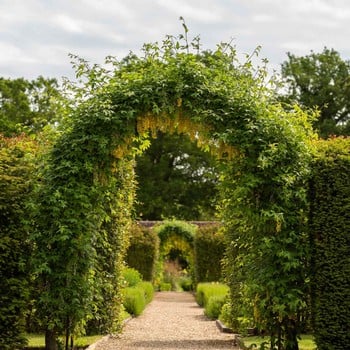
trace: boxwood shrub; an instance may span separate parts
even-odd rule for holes
[[[350,286],[350,139],[337,138],[326,141],[320,141],[318,145],[319,154],[313,164],[313,174],[310,185],[310,222],[312,281],[312,300],[313,322],[315,339],[319,350],[340,350],[348,348],[350,343],[350,300],[349,296]]]
[[[214,295],[209,297],[208,301],[205,308],[205,312],[204,312],[207,317],[211,319],[218,319],[221,313],[222,308],[226,301],[227,297],[227,295]]]
[[[130,314],[134,316],[139,316],[144,310],[147,304],[152,301],[154,293],[154,289],[152,284],[147,281],[143,281],[132,287],[126,287],[123,291],[124,300],[123,303],[125,310]]]
[[[219,296],[225,296],[227,295],[229,291],[229,287],[226,285],[221,283],[215,282],[207,283],[209,282],[205,283],[200,283],[197,285],[196,292],[196,300],[199,305],[205,308],[206,308],[207,305],[210,298],[210,297],[214,296],[218,297]]]

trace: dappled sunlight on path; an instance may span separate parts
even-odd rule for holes
[[[229,349],[231,350],[238,349],[233,346],[233,334],[221,333],[216,326],[215,321],[208,320],[203,314],[203,309],[197,305],[192,294],[188,293],[164,292],[155,293],[155,298],[140,317],[133,319],[127,323],[121,335],[117,337],[106,337],[94,346],[94,350],[145,349],[164,349],[168,350],[177,349]]]

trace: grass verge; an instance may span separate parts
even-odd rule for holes
[[[32,348],[45,347],[45,339],[44,335],[40,334],[26,334],[26,338],[28,339],[28,343],[27,347],[28,349]],[[92,336],[83,336],[76,339],[74,343],[76,347],[84,347],[90,345],[94,343],[103,337],[102,335],[96,335]]]
[[[269,337],[260,337],[256,336],[254,337],[247,337],[241,338],[241,345],[243,349],[259,349],[259,346],[265,341],[269,341]],[[302,335],[300,340],[299,341],[299,350],[316,350],[316,345],[314,341],[314,339],[312,335]],[[254,344],[256,345],[254,348]]]

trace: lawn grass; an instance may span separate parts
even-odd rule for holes
[[[40,334],[26,334],[26,338],[28,339],[28,344],[27,346],[30,350],[30,348],[41,347],[45,347],[45,339],[44,335]],[[86,336],[78,337],[74,342],[75,346],[82,347],[90,345],[94,343],[103,337],[102,335],[96,335],[92,336]]]
[[[247,349],[252,345],[256,343],[257,347],[252,347],[252,349],[259,349],[259,345],[263,342],[265,341],[269,342],[269,337],[260,337],[257,336],[253,337],[245,337],[241,339],[242,342],[245,349]],[[299,350],[316,350],[316,345],[314,341],[314,339],[312,335],[302,335],[300,340],[299,341]]]

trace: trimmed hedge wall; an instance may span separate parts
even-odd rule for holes
[[[149,228],[143,227],[135,223],[132,227],[130,234],[130,244],[126,256],[126,262],[128,266],[134,268],[141,273],[143,280],[148,281],[153,281],[156,267],[156,263],[158,258],[159,246],[159,239],[157,234],[153,230]]]
[[[342,350],[348,348],[350,343],[350,218],[350,139],[339,138],[326,141],[319,141],[318,146],[319,153],[313,165],[313,174],[310,185],[310,222],[312,281],[312,298],[313,320],[315,339],[319,350]]]
[[[36,150],[36,145],[31,139],[24,136],[13,138],[5,138],[0,134],[0,349],[20,349],[26,342],[23,336],[24,328],[24,314],[26,310],[30,291],[30,262],[31,247],[28,240],[28,226],[24,222],[30,216],[26,204],[28,200],[33,182],[33,173],[35,166],[33,160]]]
[[[225,248],[225,244],[224,235],[219,230],[219,225],[209,225],[205,226],[199,227],[195,236],[194,241],[195,270],[196,283],[205,282],[220,281],[222,278],[222,266],[221,262],[224,256]]]

